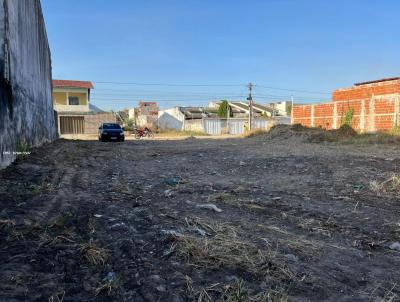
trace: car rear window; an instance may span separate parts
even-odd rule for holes
[[[121,129],[121,127],[117,124],[103,124],[103,129]]]

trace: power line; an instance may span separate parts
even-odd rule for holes
[[[260,85],[256,85],[256,87],[258,87],[275,90],[279,90],[293,92],[298,92],[314,94],[330,95],[332,93],[316,91],[302,90],[294,89],[284,88],[280,88],[268,86]]]
[[[184,84],[162,83],[154,83],[132,82],[128,82],[106,81],[93,81],[94,83],[99,84],[104,84],[123,85],[146,86],[154,86],[177,87],[246,87],[246,84]],[[256,84],[255,87],[258,87],[268,89],[285,91],[294,92],[298,92],[314,94],[330,95],[332,93],[318,91],[304,90],[295,89],[287,88],[282,88]]]
[[[179,84],[159,83],[149,83],[129,82],[121,82],[101,81],[93,81],[93,83],[100,84],[104,84],[125,85],[146,86],[158,86],[179,87],[236,87],[243,86],[245,85],[239,84]]]

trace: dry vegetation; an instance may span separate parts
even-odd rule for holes
[[[384,141],[370,146],[365,136],[354,134],[349,128],[332,132],[295,126],[276,126],[267,133],[254,133],[249,138],[220,140],[202,139],[171,141],[131,141],[120,144],[61,140],[49,146],[34,151],[31,156],[0,172],[0,301],[143,301],[244,302],[332,301],[399,301],[400,259],[399,227],[400,159],[398,146]]]

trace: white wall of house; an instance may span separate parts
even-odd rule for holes
[[[285,101],[280,101],[282,102],[277,102],[269,104],[272,107],[276,110],[278,111],[279,115],[286,116],[288,116],[288,108],[290,104],[291,106],[291,102]]]
[[[178,107],[167,109],[158,111],[158,127],[162,130],[176,130],[180,131],[184,129],[185,117],[183,113],[179,110],[179,107]]]
[[[130,119],[134,120],[135,118],[135,108],[131,108],[133,109],[129,109],[128,114],[129,119]]]

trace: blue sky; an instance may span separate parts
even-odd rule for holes
[[[53,78],[91,80],[95,85],[91,102],[105,109],[118,109],[134,107],[138,100],[157,100],[162,108],[178,105],[205,105],[209,100],[222,99],[245,100],[246,84],[251,81],[256,85],[254,93],[256,101],[264,103],[289,98],[293,94],[296,102],[313,102],[329,100],[332,89],[350,86],[356,82],[400,75],[400,62],[398,54],[400,47],[398,16],[400,1],[394,0],[337,0],[333,1],[313,0],[164,0],[154,1],[114,0],[41,0],[52,54]],[[117,83],[164,84],[160,85],[138,85]]]

